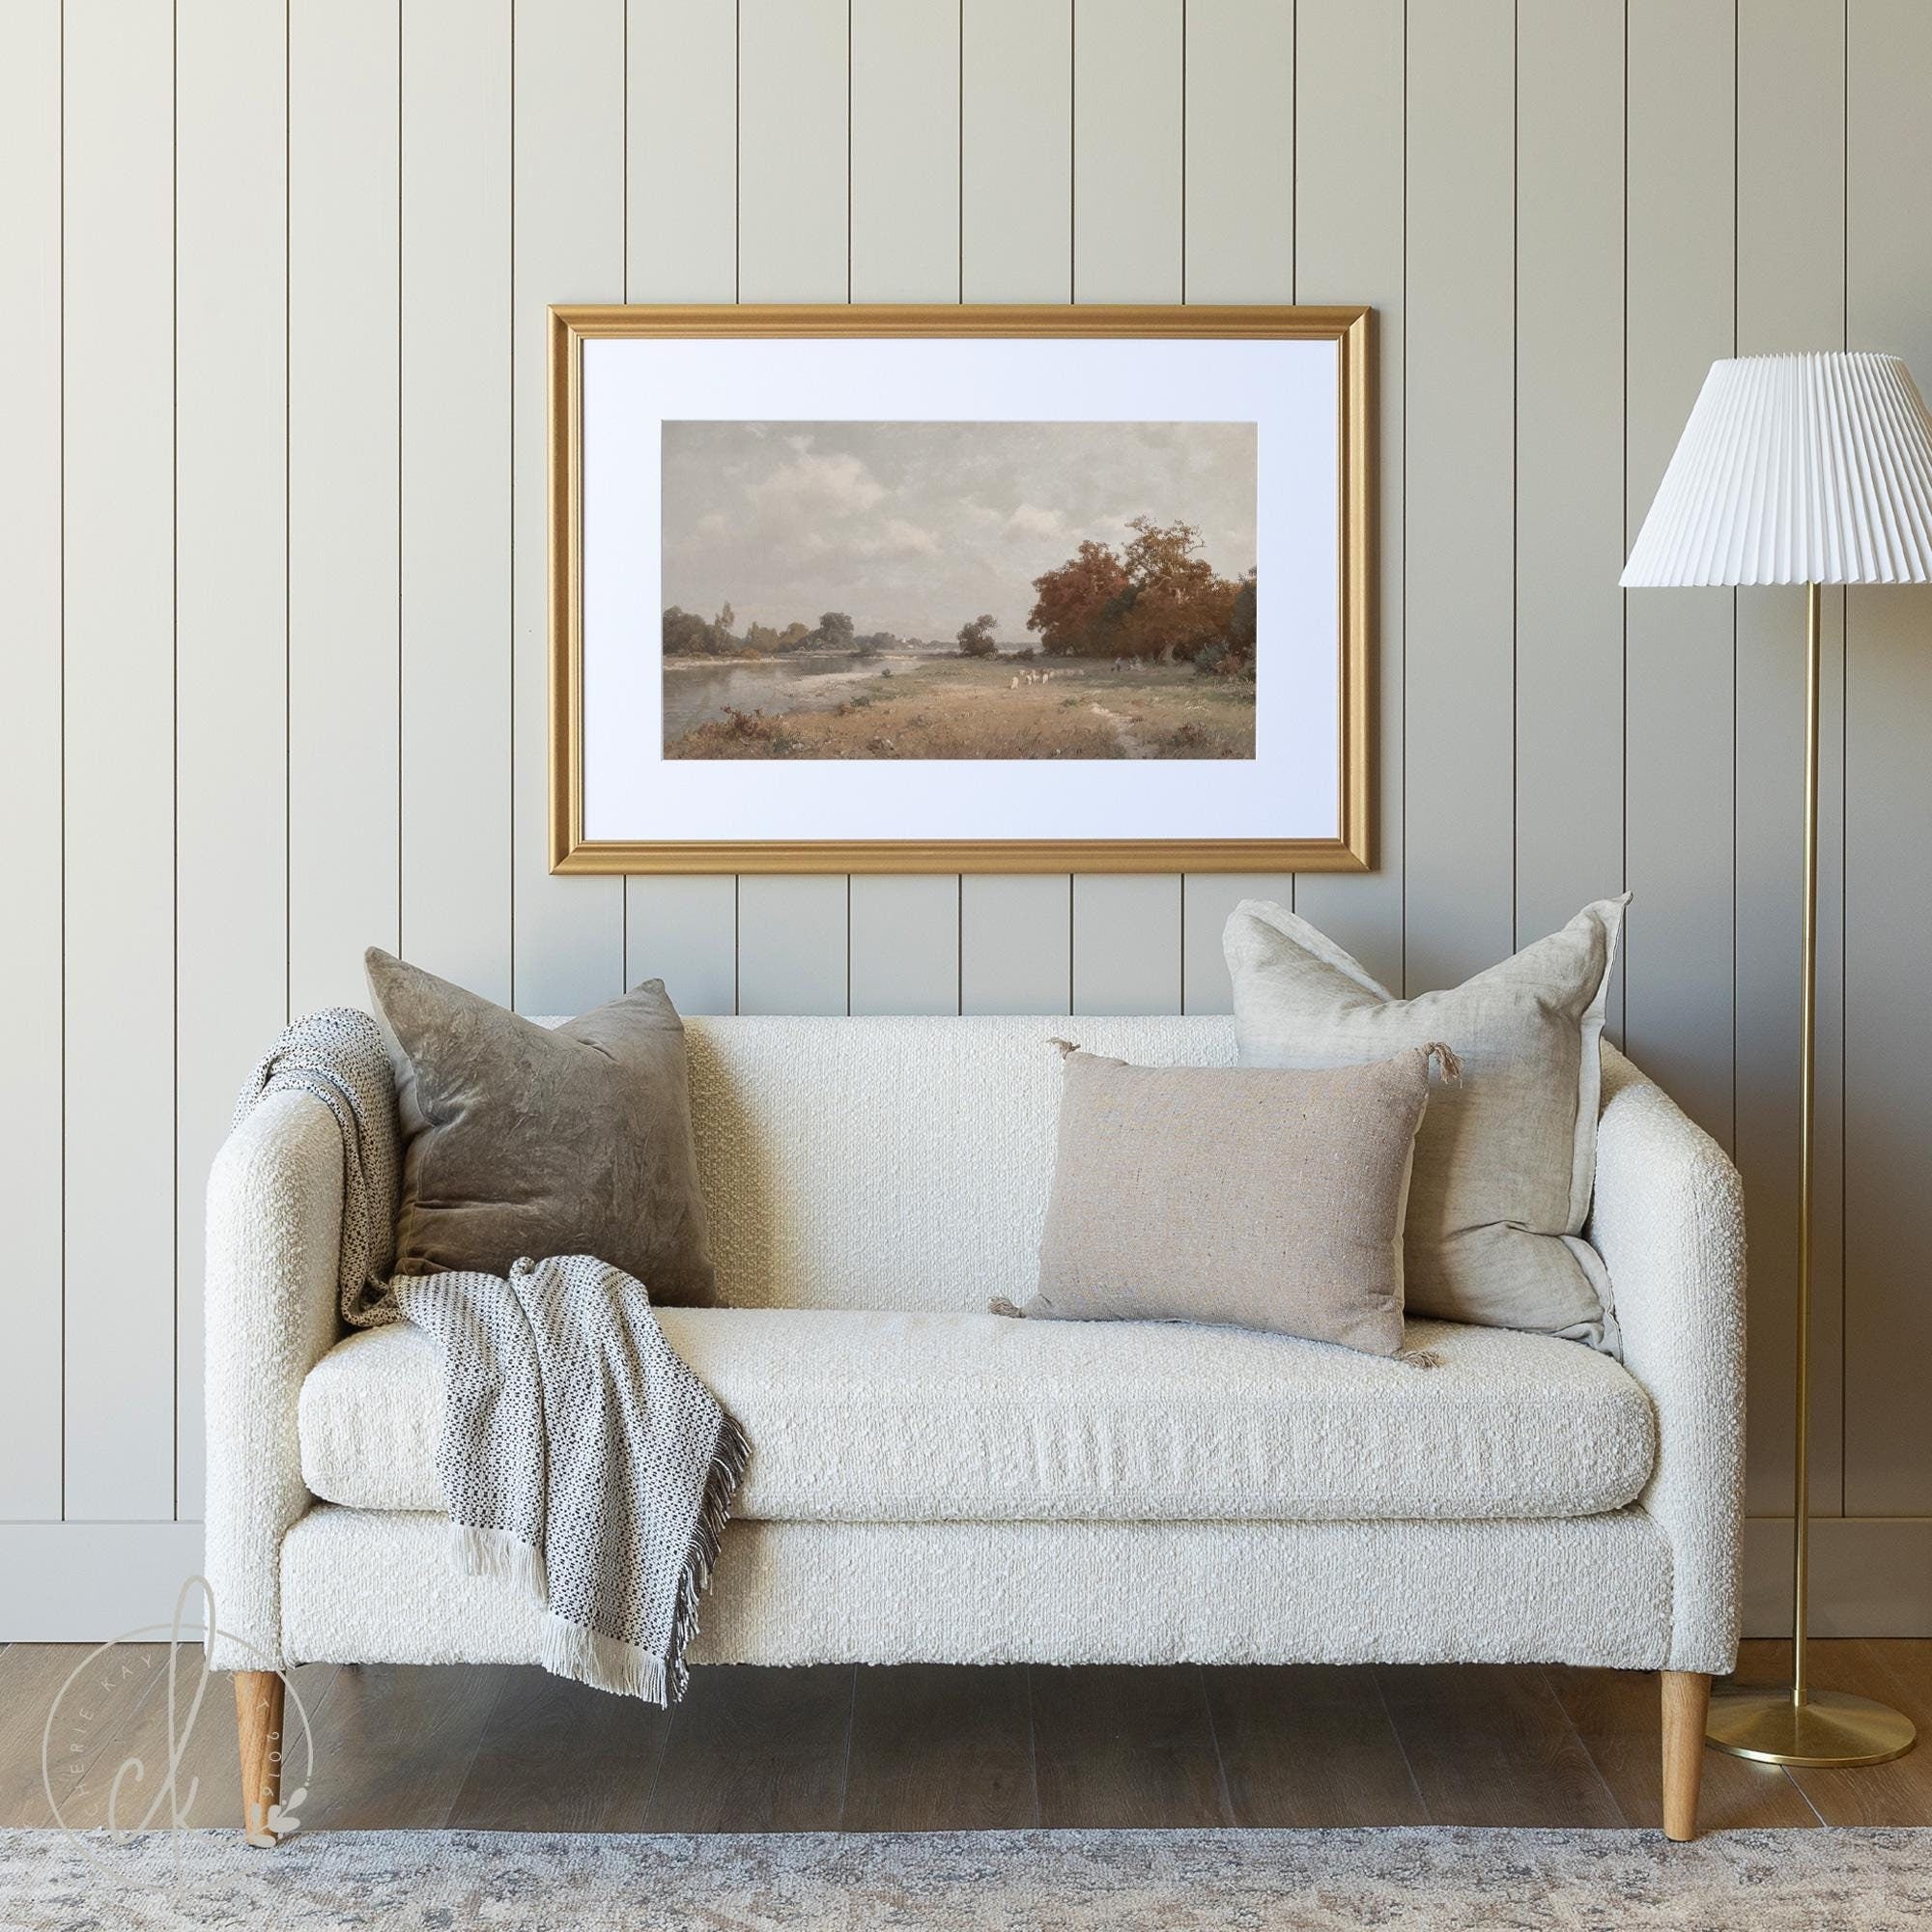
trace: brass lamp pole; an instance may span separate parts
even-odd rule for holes
[[[1795,1393],[1793,1676],[1789,1687],[1724,1686],[1713,1691],[1707,1742],[1736,1756],[1811,1767],[1854,1767],[1886,1762],[1912,1748],[1916,1729],[1904,1715],[1871,1698],[1813,1690],[1808,1682],[1810,1352],[1814,1164],[1816,956],[1822,583],[1910,583],[1932,581],[1932,420],[1902,360],[1878,354],[1831,353],[1742,357],[1714,363],[1620,580],[1625,586],[1804,583],[1807,616],[1802,944],[1801,1130]]]
[[[1725,1686],[1714,1691],[1707,1726],[1707,1741],[1727,1753],[1764,1761],[1812,1767],[1849,1768],[1883,1763],[1908,1752],[1915,1741],[1915,1725],[1903,1714],[1876,1700],[1849,1693],[1812,1690],[1808,1681],[1810,1354],[1815,1086],[1816,938],[1822,591],[1815,580],[1806,585],[1807,617],[1805,774],[1802,950],[1804,982],[1801,1024],[1801,1174],[1798,1212],[1798,1275],[1796,1326],[1793,1596],[1793,1673],[1790,1687]]]

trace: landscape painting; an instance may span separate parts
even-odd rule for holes
[[[1254,760],[1258,688],[1257,423],[1249,421],[663,420],[661,444],[662,752],[666,760]]]

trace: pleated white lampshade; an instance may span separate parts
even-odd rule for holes
[[[1819,583],[1892,583],[1932,582],[1932,417],[1901,358],[1870,352],[1770,355],[1714,362],[1619,581],[1626,587]]]

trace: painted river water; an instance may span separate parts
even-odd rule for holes
[[[787,711],[831,709],[849,696],[855,687],[922,662],[917,656],[896,653],[869,659],[827,654],[800,660],[714,664],[667,659],[664,679],[664,740],[667,746],[695,725],[724,717],[726,708],[774,714]]]

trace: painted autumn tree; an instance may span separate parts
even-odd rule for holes
[[[1121,560],[1110,546],[1083,540],[1073,558],[1033,582],[1037,598],[1026,627],[1041,634],[1043,649],[1052,654],[1072,655],[1114,654],[1114,648],[1103,641],[1114,608],[1128,590],[1128,581]]]
[[[1122,554],[1107,545],[1086,540],[1068,562],[1034,581],[1037,598],[1027,627],[1040,633],[1044,649],[1053,654],[1191,661],[1229,650],[1245,585],[1250,623],[1246,656],[1252,661],[1253,581],[1222,579],[1202,555],[1199,528],[1181,521],[1164,526],[1142,515],[1128,525],[1134,534]]]

